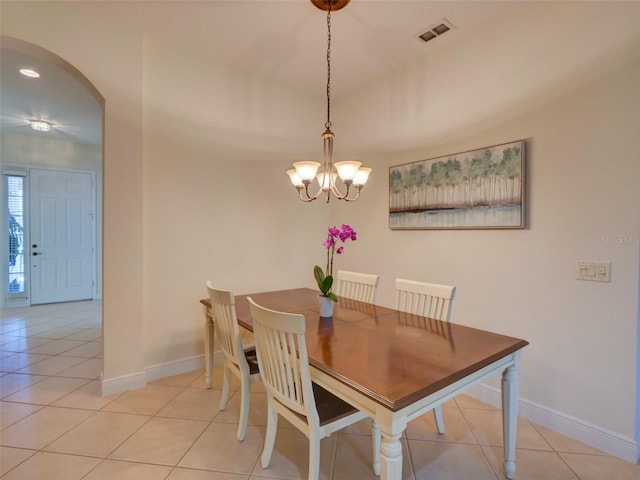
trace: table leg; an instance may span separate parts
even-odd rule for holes
[[[381,457],[381,480],[400,480],[402,477],[402,464],[403,460],[402,455],[402,445],[400,441],[402,434],[390,435],[383,431],[382,434]]]
[[[212,319],[209,312],[209,309],[205,306],[204,310],[205,326],[205,381],[207,388],[212,388],[213,378],[212,372],[213,368],[213,351],[215,335],[215,331]]]
[[[515,459],[517,424],[518,419],[517,414],[518,399],[519,377],[517,370],[520,358],[520,352],[515,353],[515,363],[503,372],[502,385],[503,430],[505,469],[506,479],[513,479],[516,470]]]

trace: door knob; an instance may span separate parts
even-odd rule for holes
[[[36,244],[32,244],[32,248],[36,248],[39,246]]]
[[[33,252],[32,255],[35,256],[43,254],[43,252]]]

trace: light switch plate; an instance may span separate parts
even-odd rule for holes
[[[580,261],[576,261],[576,279],[581,280],[604,282],[610,282],[610,272],[611,262]]]

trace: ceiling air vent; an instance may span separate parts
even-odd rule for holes
[[[455,28],[455,26],[445,19],[444,19],[433,26],[423,33],[417,36],[423,41],[427,42]]]

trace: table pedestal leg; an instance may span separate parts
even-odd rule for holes
[[[517,430],[517,416],[519,377],[517,370],[520,355],[517,355],[515,364],[509,367],[503,372],[502,385],[503,430],[505,468],[506,478],[513,479],[516,470],[515,459],[516,434]]]
[[[382,433],[381,458],[381,480],[400,480],[402,477],[402,445],[400,441],[402,433],[395,435],[389,435],[383,432]]]

